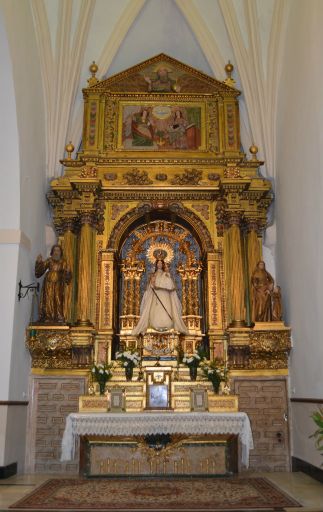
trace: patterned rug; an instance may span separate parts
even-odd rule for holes
[[[104,511],[129,510],[150,511],[155,510],[220,511],[237,511],[256,510],[265,511],[280,510],[284,507],[300,506],[296,501],[289,497],[267,480],[263,478],[147,478],[114,478],[110,479],[53,479],[49,480],[21,500],[14,504],[9,508],[40,510],[95,510]]]

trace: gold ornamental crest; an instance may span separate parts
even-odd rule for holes
[[[147,253],[147,260],[154,264],[158,258],[166,262],[164,263],[169,263],[173,260],[174,256],[174,251],[172,247],[169,243],[165,242],[153,242],[148,249],[146,255]]]

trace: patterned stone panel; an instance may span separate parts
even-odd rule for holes
[[[29,430],[28,437],[30,441],[30,452],[27,456],[29,469],[36,472],[57,472],[78,473],[78,457],[79,449],[76,450],[76,456],[74,460],[69,462],[60,463],[61,447],[61,442],[65,426],[65,418],[69,413],[78,411],[78,404],[79,396],[85,393],[85,377],[62,377],[32,376],[31,391],[32,396],[29,422]]]
[[[240,411],[246,412],[249,416],[251,423],[255,448],[250,452],[250,470],[255,471],[290,471],[289,434],[288,423],[285,419],[288,411],[286,381],[284,378],[256,379],[242,379],[235,379],[234,386],[235,394],[239,395],[239,407]]]

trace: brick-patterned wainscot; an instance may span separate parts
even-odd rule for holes
[[[235,394],[239,395],[239,407],[240,411],[246,412],[249,417],[253,434],[254,448],[250,453],[250,470],[255,471],[290,471],[289,434],[288,423],[285,419],[288,411],[287,392],[287,384],[285,378],[235,378],[234,388]]]
[[[65,418],[69,413],[78,411],[78,406],[79,396],[84,394],[86,381],[85,377],[66,377],[56,376],[51,377],[31,375],[30,392],[30,396],[28,420],[28,445],[26,457],[26,466],[29,471],[47,473],[56,472],[78,473],[78,448],[76,454],[74,461],[60,463],[61,447],[61,442],[65,426]]]

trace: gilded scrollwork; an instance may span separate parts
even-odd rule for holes
[[[123,212],[127,210],[129,206],[128,206],[127,202],[126,204],[114,203],[111,208],[111,220],[116,220]]]
[[[176,185],[197,185],[199,184],[202,177],[202,171],[197,169],[192,168],[194,169],[185,169],[183,173],[181,174],[176,174],[174,178],[171,180],[171,184]]]
[[[115,139],[116,135],[115,128],[117,109],[117,100],[109,97],[106,98],[105,119],[104,144],[104,149],[107,151],[113,151],[115,144]]]
[[[218,120],[219,118],[217,102],[215,100],[208,103],[209,123],[209,150],[215,153],[219,152],[219,124]]]
[[[34,331],[32,336],[27,337],[26,345],[30,352],[32,359],[32,366],[42,368],[72,368],[72,341],[69,333],[60,333],[59,331],[51,330],[45,331]]]
[[[93,166],[88,166],[90,167],[84,167],[79,175],[80,178],[96,178],[98,173],[97,168]]]
[[[208,221],[210,218],[210,208],[208,204],[193,204],[192,206],[204,219]]]
[[[144,170],[140,170],[136,168],[134,168],[129,171],[123,175],[123,178],[125,182],[129,185],[150,185],[154,182],[148,177],[148,173]]]

